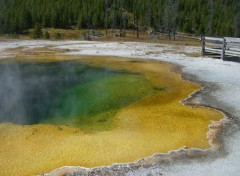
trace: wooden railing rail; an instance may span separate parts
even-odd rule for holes
[[[219,55],[223,61],[225,57],[240,57],[240,38],[224,37],[211,37],[202,35],[201,37],[202,45],[202,54],[203,56],[208,55]]]

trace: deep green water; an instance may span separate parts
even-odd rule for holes
[[[145,78],[141,75],[117,71],[112,71],[105,68],[93,68],[79,61],[63,61],[59,62],[50,62],[46,63],[40,62],[13,62],[0,64],[0,122],[11,122],[24,125],[45,123],[49,124],[68,125],[94,130],[106,130],[111,127],[114,116],[119,109],[123,108],[156,91]]]

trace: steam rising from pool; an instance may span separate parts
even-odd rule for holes
[[[26,119],[23,118],[26,116],[25,108],[22,102],[24,85],[22,84],[20,72],[18,64],[1,64],[0,67],[0,118],[0,122],[4,122],[8,121],[8,118],[11,117],[11,121],[17,123],[26,123]]]
[[[77,61],[39,62],[25,62],[13,62],[0,64],[0,95],[1,99],[0,106],[0,123],[5,122],[9,122],[26,125],[31,124],[46,123],[66,125],[79,126],[88,128],[99,123],[104,124],[110,124],[111,117],[115,115],[118,109],[126,106],[136,101],[142,97],[150,93],[156,92],[142,76],[136,74],[132,74],[120,71],[111,71],[105,68],[94,68]],[[140,84],[141,87],[137,89]]]

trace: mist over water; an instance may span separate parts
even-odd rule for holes
[[[23,119],[26,117],[26,113],[24,105],[22,101],[24,95],[24,91],[25,85],[22,84],[22,80],[20,72],[20,69],[18,64],[14,64],[11,63],[7,64],[0,64],[0,122],[6,122],[10,121],[16,123],[26,123],[28,119]]]
[[[115,114],[118,109],[128,105],[153,91],[151,87],[147,81],[139,75],[126,73],[119,71],[113,71],[103,68],[94,68],[82,63],[79,61],[63,61],[43,63],[43,62],[12,62],[0,64],[0,123],[9,122],[26,125],[31,124],[45,123],[81,126],[86,124],[99,123],[105,123]],[[137,91],[135,91],[137,83],[144,86]]]

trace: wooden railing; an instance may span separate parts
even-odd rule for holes
[[[239,57],[240,59],[240,38],[222,37],[215,37],[201,36],[202,44],[202,55],[213,55],[220,56],[223,60],[227,57]]]

